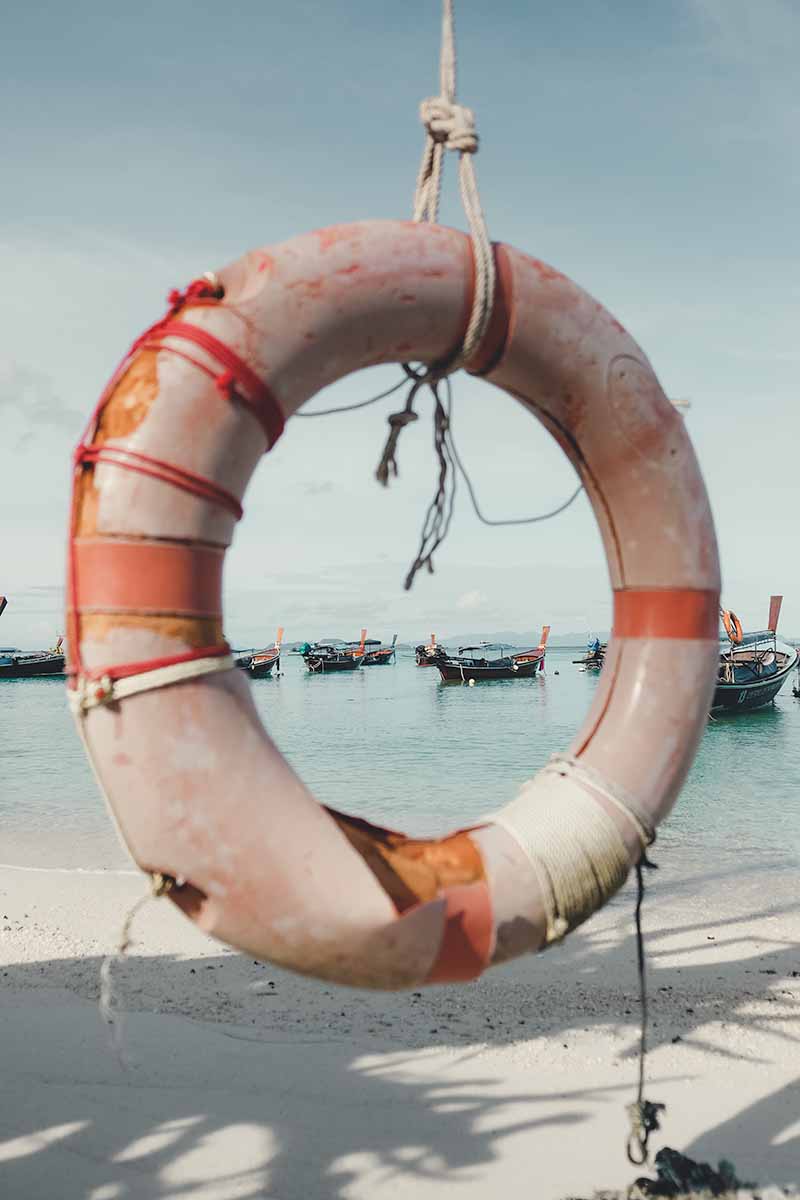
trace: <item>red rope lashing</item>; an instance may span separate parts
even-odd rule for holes
[[[106,444],[100,445],[90,444],[78,448],[75,459],[78,464],[99,464],[118,466],[164,482],[226,509],[238,520],[243,516],[243,509],[235,495],[208,479],[175,464],[129,449]]]
[[[96,668],[84,672],[75,667],[70,667],[66,674],[73,676],[80,674],[86,678],[95,680],[107,677],[113,681],[133,676],[158,669],[209,657],[222,657],[230,653],[230,647],[227,643],[204,647],[177,655],[158,658],[104,668]]]
[[[155,348],[172,351],[173,348],[162,344],[164,338],[176,338],[194,343],[219,362],[226,370],[217,378],[224,381],[223,386],[230,391],[243,403],[249,407],[265,432],[270,449],[283,432],[285,421],[283,413],[269,389],[252,369],[231,348],[201,327],[177,320],[168,320],[154,327],[146,336],[140,348]],[[206,372],[211,374],[209,368],[205,367]],[[202,365],[192,359],[197,366]]]
[[[74,456],[73,498],[68,559],[69,575],[68,639],[71,663],[69,675],[82,674],[76,584],[75,549],[78,515],[75,492],[79,475],[85,465],[101,462],[121,466],[161,480],[222,506],[240,518],[243,512],[237,497],[213,482],[168,462],[137,452],[92,444],[103,411],[137,352],[146,348],[169,351],[180,355],[214,379],[220,391],[229,399],[235,397],[251,409],[263,428],[270,449],[283,431],[285,418],[277,402],[259,378],[235,352],[208,332],[173,318],[185,306],[216,306],[224,296],[224,288],[210,279],[196,279],[183,290],[173,289],[167,296],[168,312],[135,340],[113,374],[95,406]],[[218,374],[206,364],[175,348],[161,343],[164,336],[181,337],[198,345],[222,365],[223,371]],[[133,664],[117,669],[132,674],[228,651],[227,645],[221,648],[204,649],[171,659]],[[110,676],[111,669],[101,673]]]
[[[172,289],[167,296],[168,312],[147,329],[133,342],[113,373],[102,393],[87,423],[78,448],[87,442],[95,427],[104,408],[131,362],[133,357],[162,325],[171,320],[184,305],[216,307],[224,295],[224,287],[201,277],[189,283],[184,290]]]
[[[175,288],[168,293],[167,300],[171,314],[188,304],[197,305],[216,305],[224,296],[224,288],[219,284],[205,278],[200,278],[192,281],[182,290]]]

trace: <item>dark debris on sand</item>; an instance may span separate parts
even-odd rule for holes
[[[622,1191],[596,1191],[593,1197],[581,1200],[672,1200],[760,1200],[783,1200],[787,1197],[800,1197],[800,1193],[795,1188],[772,1185],[759,1185],[739,1180],[732,1164],[722,1159],[716,1169],[705,1163],[699,1163],[666,1146],[655,1157],[656,1178],[639,1177],[629,1188]],[[576,1196],[567,1200],[580,1200]]]

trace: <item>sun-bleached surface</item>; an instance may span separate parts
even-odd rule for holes
[[[146,888],[137,873],[79,873],[0,868],[3,1087],[0,1091],[0,1194],[12,1200],[201,1197],[205,1200],[266,1196],[289,1200],[356,1200],[407,1196],[560,1200],[630,1183],[637,1173],[624,1159],[625,1105],[634,1098],[638,1013],[631,889],[561,947],[490,973],[476,984],[392,995],[337,989],[236,955],[203,937],[164,900],[148,904],[136,919],[131,957],[113,971],[119,1007],[124,1013],[121,1066],[97,1011],[100,962],[116,940],[126,909]],[[800,1177],[800,921],[791,874],[724,870],[703,879],[671,865],[660,870],[646,905],[652,1017],[648,1096],[668,1103],[664,1129],[655,1139],[706,1161],[731,1158],[741,1177],[785,1184]]]

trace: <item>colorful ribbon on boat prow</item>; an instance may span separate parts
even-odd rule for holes
[[[614,629],[590,714],[572,744],[492,817],[441,839],[413,838],[320,806],[268,739],[224,639],[221,572],[249,478],[292,414],[319,390],[357,369],[385,362],[447,363],[462,344],[472,309],[475,275],[469,238],[453,229],[409,222],[366,222],[327,229],[260,251],[170,297],[170,312],[134,343],[103,395],[76,454],[68,588],[72,702],[86,745],[123,835],[141,868],[178,880],[169,897],[209,932],[250,954],[331,980],[387,988],[473,978],[492,963],[547,945],[578,925],[619,887],[678,793],[705,723],[716,671],[719,567],[707,496],[683,423],[665,397],[646,358],[622,327],[594,300],[558,271],[507,246],[495,246],[496,281],[492,319],[466,365],[517,399],[550,430],[579,472],[600,526],[614,592]]]

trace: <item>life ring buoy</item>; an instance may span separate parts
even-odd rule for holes
[[[720,610],[720,612],[727,635],[731,643],[735,645],[741,644],[743,637],[743,628],[741,622],[736,614],[731,610]]]
[[[539,261],[501,244],[495,248],[498,280],[491,326],[467,368],[510,394],[542,422],[566,452],[583,482],[601,528],[614,594],[614,628],[591,712],[576,739],[497,814],[441,839],[414,839],[320,806],[270,741],[257,715],[244,674],[234,669],[222,634],[221,569],[249,476],[292,414],[317,391],[356,369],[384,362],[441,362],[460,345],[472,303],[473,265],[469,239],[451,229],[407,222],[369,222],[330,228],[255,253],[170,299],[170,312],[136,343],[108,385],[76,453],[68,594],[71,705],[122,835],[140,867],[176,881],[169,896],[206,931],[246,952],[319,977],[384,988],[476,977],[487,966],[562,937],[619,888],[651,832],[672,806],[705,725],[717,670],[718,556],[706,491],[683,422],[666,399],[646,358],[619,323],[573,282]]]

